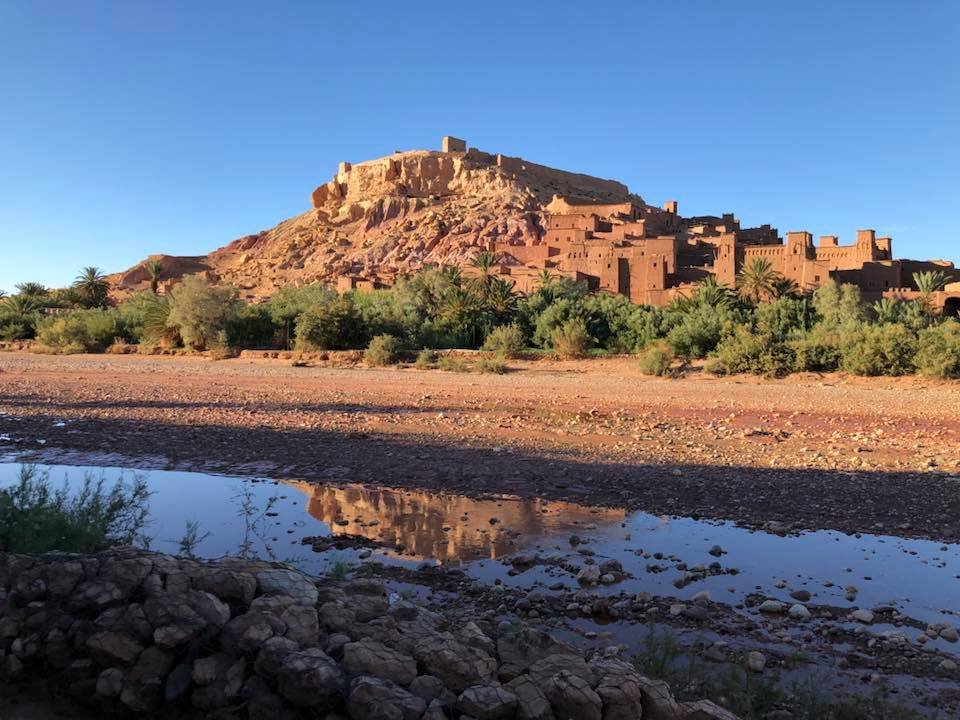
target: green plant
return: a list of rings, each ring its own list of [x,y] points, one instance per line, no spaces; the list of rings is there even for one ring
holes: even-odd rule
[[[144,268],[149,276],[151,292],[157,294],[159,287],[159,283],[164,267],[162,263],[159,259],[146,261]]]
[[[105,307],[108,303],[109,283],[98,267],[90,266],[83,268],[73,284],[73,288],[77,294],[79,302],[86,308]]]
[[[554,331],[551,337],[553,349],[561,359],[575,359],[585,357],[595,341],[587,331],[586,323],[581,318],[574,318],[566,322]]]
[[[470,372],[470,365],[463,360],[453,355],[442,355],[437,361],[437,368],[444,371],[464,373]]]
[[[774,270],[771,262],[764,258],[754,258],[744,264],[737,276],[737,287],[740,294],[749,301],[755,303],[774,298],[777,292],[778,282],[782,277],[779,273]]]
[[[431,369],[434,365],[436,361],[436,352],[429,349],[423,348],[417,355],[415,363],[415,367],[422,370]]]
[[[335,580],[344,580],[348,575],[352,567],[347,563],[341,560],[336,560],[330,565],[326,571],[327,578],[328,577]]]
[[[658,343],[648,347],[640,353],[639,366],[642,373],[646,375],[664,376],[669,374],[675,357],[668,343]]]
[[[918,350],[915,359],[915,364],[919,373],[927,377],[940,378],[960,378],[960,322],[952,319],[923,330],[919,334]]]
[[[852,374],[869,376],[882,375],[903,375],[912,373],[915,369],[915,358],[918,347],[917,337],[908,329],[901,325],[868,325],[862,324],[852,328],[842,336],[840,345],[842,369]]]
[[[489,352],[500,358],[517,358],[522,354],[526,346],[526,337],[518,324],[514,323],[495,327],[487,337],[482,347],[484,351]]]
[[[219,333],[225,330],[238,311],[239,305],[235,290],[230,286],[219,287],[213,286],[202,275],[193,275],[185,278],[170,291],[169,312],[166,319],[166,325],[177,330],[185,345],[199,351],[204,350],[216,341]]]
[[[298,316],[296,322],[296,348],[303,350],[328,350],[351,349],[363,346],[365,335],[355,303],[349,295],[326,298],[320,303],[310,307]]]
[[[505,374],[507,371],[507,365],[500,358],[482,358],[476,362],[474,366],[477,371],[481,373],[496,374]]]
[[[813,296],[813,303],[817,313],[824,324],[833,328],[854,324],[863,320],[864,314],[860,287],[850,284],[838,284],[834,281],[830,280],[816,290]]]
[[[822,325],[816,325],[809,331],[789,343],[794,355],[794,369],[798,371],[825,372],[833,371],[838,369],[841,361],[840,334],[835,328]]]
[[[85,473],[82,483],[71,492],[67,481],[58,491],[51,488],[49,474],[31,466],[22,466],[16,485],[0,489],[0,552],[41,553],[55,550],[84,553],[97,552],[114,545],[133,544],[147,521],[149,492],[145,480],[137,475],[129,484],[122,477],[109,489],[104,478]]]
[[[20,294],[4,298],[0,303],[0,339],[7,340],[15,340],[26,339],[34,337],[37,326],[43,318],[43,301],[36,296]]]
[[[788,374],[795,365],[794,353],[790,347],[778,340],[771,333],[753,333],[748,327],[739,326],[734,333],[724,338],[718,345],[709,366],[709,371],[719,374],[749,373],[771,377],[778,377]]]
[[[102,351],[122,335],[121,326],[117,311],[98,308],[84,310],[77,310],[61,315],[48,317],[37,326],[37,339],[50,353],[65,354]]]
[[[25,282],[15,285],[17,291],[20,296],[39,298],[46,298],[50,292],[48,288],[41,283],[37,282]]]
[[[386,366],[395,363],[401,348],[400,341],[391,335],[384,334],[376,336],[372,339],[364,353],[364,361],[369,365],[374,367],[381,366]]]

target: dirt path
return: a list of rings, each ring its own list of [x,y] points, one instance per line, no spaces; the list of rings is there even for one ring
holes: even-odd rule
[[[957,540],[960,534],[960,383],[933,383],[912,379],[848,379],[841,376],[797,376],[780,381],[692,376],[677,381],[642,377],[631,360],[623,358],[564,363],[543,361],[510,363],[515,371],[503,376],[395,369],[295,368],[284,362],[101,355],[58,357],[0,353],[0,430],[0,452],[31,452],[44,459],[64,458],[66,453],[106,453],[114,462],[315,479],[330,478],[445,489],[466,494],[505,492],[643,509],[651,512],[733,519],[757,527],[773,521],[789,528],[829,528]]]

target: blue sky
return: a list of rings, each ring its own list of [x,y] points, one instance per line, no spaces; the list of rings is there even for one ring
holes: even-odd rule
[[[620,179],[653,204],[676,198],[684,215],[735,211],[745,224],[772,223],[782,231],[805,229],[851,242],[858,226],[893,235],[898,257],[945,257],[960,263],[960,3],[954,2],[602,2],[351,2],[331,3],[61,2],[4,0],[0,10],[0,289],[28,279],[64,286],[88,263],[115,272],[152,253],[200,254],[308,209],[312,188],[330,178],[339,160],[361,161],[402,149],[437,147],[443,133],[466,138],[472,145],[567,169]]]

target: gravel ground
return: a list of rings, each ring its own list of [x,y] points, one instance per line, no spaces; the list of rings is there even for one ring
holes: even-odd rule
[[[0,450],[49,460],[96,455],[124,464],[300,478],[350,480],[394,486],[437,488],[469,495],[503,492],[671,514],[731,519],[750,526],[789,530],[827,528],[957,541],[960,532],[960,383],[804,375],[773,381],[751,378],[713,378],[695,372],[676,380],[643,377],[628,357],[572,362],[516,361],[505,376],[398,369],[292,367],[288,362],[244,359],[214,362],[201,358],[98,355],[59,357],[0,352]]]

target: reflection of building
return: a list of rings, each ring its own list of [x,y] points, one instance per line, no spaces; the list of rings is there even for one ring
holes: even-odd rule
[[[403,545],[406,554],[419,558],[434,558],[441,561],[493,558],[515,552],[514,535],[537,536],[560,530],[578,521],[582,523],[623,522],[624,511],[591,508],[568,503],[507,498],[496,500],[475,500],[457,495],[419,491],[398,490],[352,485],[340,487],[290,481],[289,485],[294,486],[308,497],[307,510],[310,515],[329,525],[334,534],[358,535],[390,546]]]

